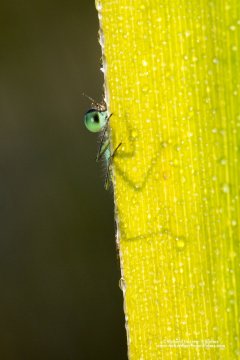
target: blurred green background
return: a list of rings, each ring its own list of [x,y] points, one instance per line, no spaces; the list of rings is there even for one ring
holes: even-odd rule
[[[83,113],[90,108],[90,101],[82,96],[83,91],[98,101],[102,100],[103,77],[100,71],[101,51],[98,42],[98,19],[93,0],[59,0],[51,1],[9,0],[0,2],[0,147],[0,207],[0,360],[50,359],[67,360],[84,359],[127,359],[127,354],[122,299],[122,294],[118,286],[120,274],[115,242],[112,192],[104,191],[104,167],[96,165],[97,137],[86,131],[82,123]]]

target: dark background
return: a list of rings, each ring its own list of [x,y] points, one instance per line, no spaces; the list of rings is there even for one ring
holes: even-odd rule
[[[97,137],[85,130],[82,120],[83,114],[91,106],[90,101],[82,96],[83,91],[98,101],[102,100],[103,77],[100,71],[101,51],[98,42],[98,19],[93,0],[48,0],[8,0],[0,2],[0,298],[0,360],[56,359],[60,360],[91,359],[127,359],[122,297],[118,284],[120,273],[115,244],[112,193],[104,190],[104,168],[95,164]]]

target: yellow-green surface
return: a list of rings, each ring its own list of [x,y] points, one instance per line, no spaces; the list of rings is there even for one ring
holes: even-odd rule
[[[102,0],[97,2],[101,25],[107,100],[109,111],[113,113],[111,124],[112,150],[122,141],[114,161],[114,185],[119,245],[120,249],[130,360],[187,359],[240,359],[239,332],[239,320],[240,262],[239,257],[240,227],[240,166],[240,0],[222,0],[174,0],[170,1],[154,0]]]

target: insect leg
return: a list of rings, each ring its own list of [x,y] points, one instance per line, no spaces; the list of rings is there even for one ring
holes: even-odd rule
[[[110,141],[108,138],[105,142],[101,142],[101,146],[99,148],[98,153],[96,158],[96,162],[100,161],[99,160],[103,155],[109,147]]]
[[[116,153],[119,148],[122,144],[123,143],[119,143],[117,147],[115,149],[111,155],[108,163],[107,172],[105,180],[105,182],[104,186],[107,191],[109,189],[109,185],[110,171],[113,160]]]

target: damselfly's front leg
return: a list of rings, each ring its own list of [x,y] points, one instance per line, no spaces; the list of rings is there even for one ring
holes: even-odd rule
[[[109,181],[111,170],[111,168],[114,157],[115,156],[117,151],[122,144],[123,143],[119,143],[119,145],[118,145],[110,156],[108,164],[106,177],[105,179],[105,183],[104,185],[106,190],[110,189],[109,188],[109,185],[110,181]]]

